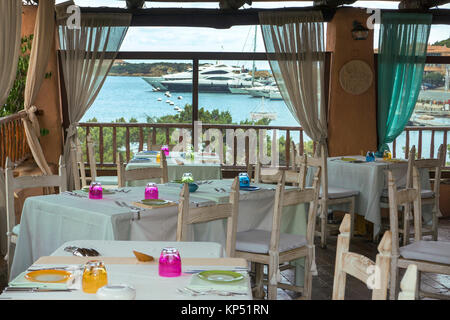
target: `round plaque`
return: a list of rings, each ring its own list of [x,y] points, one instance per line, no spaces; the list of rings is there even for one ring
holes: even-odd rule
[[[373,80],[373,73],[371,68],[366,62],[359,60],[352,60],[347,63],[342,67],[340,71],[339,76],[340,83],[343,89],[347,92],[354,95],[359,95],[365,92],[369,89],[372,84]]]

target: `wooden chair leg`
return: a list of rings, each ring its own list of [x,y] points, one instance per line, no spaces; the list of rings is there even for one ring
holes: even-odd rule
[[[254,265],[255,271],[255,286],[252,291],[253,291],[253,294],[254,298],[259,299],[264,299],[265,295],[264,289],[263,286],[264,268],[264,264],[258,263],[251,263]]]
[[[304,290],[302,295],[305,299],[309,300],[311,299],[312,285],[312,275],[311,271],[312,259],[312,250],[314,249],[308,249],[310,250],[310,254],[306,257],[305,261],[304,274]]]
[[[351,240],[354,236],[355,220],[355,197],[352,197],[350,204],[349,212],[351,216],[350,234],[350,238]]]
[[[395,258],[391,260],[390,280],[390,292],[389,296],[390,300],[397,300],[398,292],[398,280],[399,272],[396,261],[393,261]]]
[[[271,300],[277,300],[277,296],[278,278],[278,263],[270,263],[268,267],[268,295],[268,299]]]
[[[433,241],[437,241],[438,239],[438,221],[439,207],[436,205],[435,204],[433,209],[432,216],[432,237]]]
[[[328,233],[327,226],[327,212],[328,206],[324,205],[322,205],[321,208],[321,213],[320,217],[321,223],[321,248],[324,248],[324,250],[327,246],[327,231]]]

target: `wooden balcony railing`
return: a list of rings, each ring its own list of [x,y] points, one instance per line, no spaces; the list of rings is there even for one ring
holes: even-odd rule
[[[22,118],[26,117],[26,112],[20,112],[13,115],[0,118],[0,167],[4,168],[7,156],[14,163],[18,163],[30,156],[30,150],[26,138]]]
[[[450,164],[448,158],[448,133],[450,130],[450,126],[432,126],[428,127],[416,126],[405,127],[403,134],[393,141],[392,146],[392,153],[393,157],[408,158],[409,151],[412,146],[415,145],[418,158],[433,158],[437,156],[437,150],[441,144],[445,144],[446,154],[446,169],[450,169]],[[402,141],[404,136],[405,143],[399,143],[400,138]]]
[[[173,130],[177,129],[187,131],[192,135],[192,126],[189,122],[185,124],[171,123],[79,123],[80,136],[83,140],[88,133],[92,133],[97,144],[96,149],[97,166],[106,168],[114,167],[117,157],[117,152],[122,151],[128,162],[131,158],[134,152],[150,149],[150,145],[161,144],[173,144],[171,137]],[[290,141],[294,140],[298,146],[299,151],[301,155],[306,151],[313,152],[316,146],[306,139],[302,127],[276,126],[263,126],[216,124],[202,124],[202,131],[203,135],[209,129],[216,129],[221,132],[225,140],[230,131],[235,132],[240,129],[246,133],[251,129],[255,130],[257,137],[264,136],[272,131],[271,140],[275,138],[272,133],[278,131],[278,137],[283,136],[284,140],[279,146],[279,165],[284,166],[290,162]],[[436,156],[436,151],[441,143],[447,144],[450,126],[444,127],[406,127],[404,133],[394,141],[392,145],[393,157],[400,158],[407,158],[411,145],[416,145],[418,158],[432,158]],[[224,151],[221,157],[224,168],[241,168],[246,165],[237,158],[238,152],[246,154],[244,159],[249,159],[249,137],[245,141],[245,151],[238,150],[237,145],[238,138],[234,137],[232,145],[225,143],[220,145]],[[230,152],[234,153],[232,163],[224,161],[225,155]],[[446,169],[450,169],[447,156],[447,161]],[[262,144],[258,137],[258,148]],[[205,144],[209,143],[207,136]],[[273,154],[272,149],[267,152]],[[107,146],[111,147],[107,152]]]
[[[132,145],[135,151],[149,150],[151,145],[164,144],[174,144],[175,142],[171,140],[173,130],[178,129],[182,132],[188,133],[192,138],[192,124],[162,123],[79,123],[79,137],[84,140],[88,134],[92,134],[97,143],[96,148],[97,166],[106,168],[115,166],[118,151],[122,150],[128,162],[132,157],[133,150]],[[256,137],[258,146],[261,145],[260,137],[265,137],[270,136],[271,141],[277,137],[283,136],[283,146],[278,148],[279,156],[279,164],[282,165],[289,163],[290,155],[290,145],[292,138],[299,146],[299,151],[303,154],[305,147],[304,135],[302,127],[278,126],[264,126],[242,125],[216,124],[201,124],[202,134],[206,136],[206,140],[202,139],[206,146],[214,139],[208,136],[209,129],[214,129],[219,130],[223,138],[219,140],[218,150],[223,150],[223,152],[218,152],[224,167],[233,168],[242,167],[246,165],[241,159],[249,159],[250,149],[250,139],[249,130],[255,130],[251,133]],[[236,134],[237,129],[244,130],[239,133],[246,135],[245,140],[245,151],[239,149],[238,140],[238,136],[232,136],[232,143],[226,140],[229,135]],[[105,148],[108,144],[112,147],[111,154],[107,160]],[[274,144],[271,144],[271,149],[265,153],[273,157],[275,154]],[[232,162],[226,160],[226,156],[233,152]],[[109,135],[110,141],[105,140],[105,135]],[[123,145],[119,145],[119,139],[122,139]],[[313,149],[312,143],[307,146]],[[178,142],[182,142],[181,138]]]

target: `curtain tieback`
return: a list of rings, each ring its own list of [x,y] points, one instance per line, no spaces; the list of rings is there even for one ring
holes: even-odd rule
[[[40,128],[38,120],[35,113],[38,110],[36,106],[34,106],[34,105],[30,107],[25,109],[26,113],[27,113],[27,117],[30,122],[33,129],[37,137],[41,136],[40,135]]]
[[[79,124],[77,121],[76,123],[74,123],[70,124],[68,128],[66,129],[67,133],[67,139],[69,139],[77,134],[77,128]]]

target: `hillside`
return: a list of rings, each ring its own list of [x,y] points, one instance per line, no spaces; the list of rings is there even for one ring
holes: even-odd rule
[[[445,46],[449,48],[450,48],[450,38],[448,38],[448,39],[435,42],[433,45],[438,46]]]
[[[186,63],[171,63],[167,62],[147,63],[129,63],[122,61],[117,61],[112,67],[109,76],[147,76],[158,77],[166,74],[170,74],[185,71],[192,67],[192,64]]]

